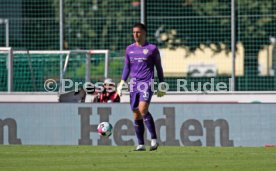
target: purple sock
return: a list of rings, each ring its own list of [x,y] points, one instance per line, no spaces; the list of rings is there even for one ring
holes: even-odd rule
[[[136,134],[138,140],[138,144],[140,145],[144,145],[144,132],[145,128],[144,126],[143,119],[139,119],[141,120],[135,120],[134,122],[134,126]]]
[[[155,124],[152,116],[149,112],[143,116],[143,121],[144,119],[145,124],[149,131],[151,135],[151,139],[157,139],[156,131],[155,128]]]

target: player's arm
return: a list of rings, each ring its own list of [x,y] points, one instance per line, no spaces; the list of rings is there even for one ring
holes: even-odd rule
[[[155,54],[155,59],[154,63],[155,61],[155,66],[157,71],[157,75],[159,80],[159,82],[164,82],[163,68],[162,67],[160,54],[158,49],[156,47]]]
[[[155,56],[154,60],[155,59],[154,61],[157,73],[158,79],[159,79],[159,83],[163,84],[162,83],[164,82],[164,78],[163,69],[162,67],[160,54],[158,48],[156,48],[155,52]],[[165,91],[161,91],[158,89],[156,93],[157,96],[160,97],[164,96],[166,93]],[[162,89],[164,89],[163,86]]]
[[[125,62],[123,71],[120,83],[118,84],[117,91],[118,95],[121,96],[122,94],[122,90],[123,86],[125,83],[129,75],[130,71],[130,62],[129,58],[127,54],[127,51],[126,53]]]

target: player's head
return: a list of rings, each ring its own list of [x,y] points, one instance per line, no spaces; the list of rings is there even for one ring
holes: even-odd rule
[[[140,44],[145,42],[146,38],[147,29],[145,25],[141,23],[135,23],[132,28],[133,30],[132,29],[133,33],[133,37],[136,42]]]
[[[135,23],[133,26],[133,28],[139,28],[145,31],[146,32],[147,32],[147,28],[144,24],[140,23]]]

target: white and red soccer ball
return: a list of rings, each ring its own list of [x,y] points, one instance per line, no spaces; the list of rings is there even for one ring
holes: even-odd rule
[[[109,137],[112,133],[112,129],[113,129],[112,125],[108,122],[101,122],[98,126],[97,128],[98,134],[105,137]]]

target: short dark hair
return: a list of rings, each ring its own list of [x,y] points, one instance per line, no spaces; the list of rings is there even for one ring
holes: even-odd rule
[[[133,28],[137,27],[145,31],[146,32],[147,32],[147,28],[144,24],[140,23],[135,23],[133,26]]]

